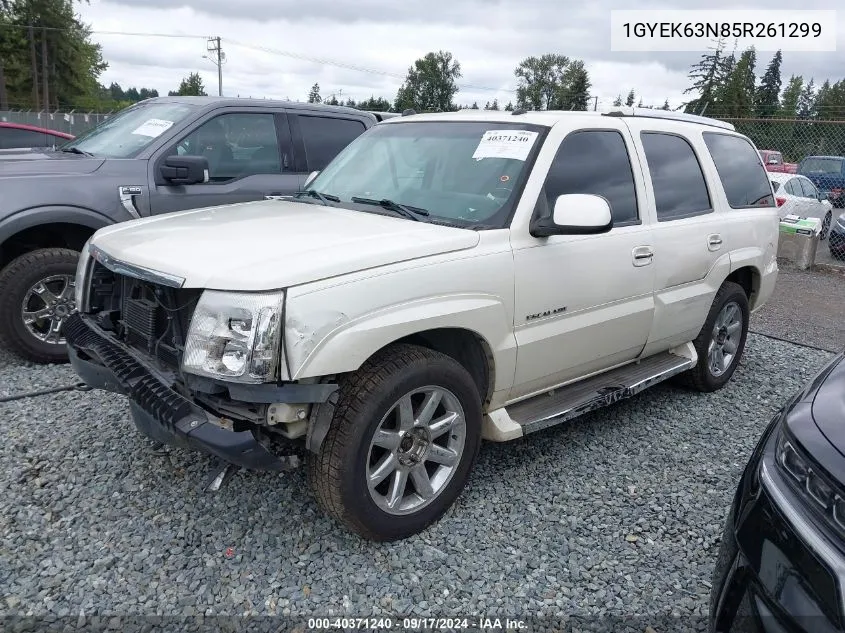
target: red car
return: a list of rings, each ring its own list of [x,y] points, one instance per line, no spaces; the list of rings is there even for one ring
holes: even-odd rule
[[[758,150],[767,171],[771,172],[790,173],[796,173],[797,169],[797,163],[790,163],[784,162],[782,155],[780,152],[773,150]]]
[[[63,144],[75,137],[71,134],[24,124],[5,122],[0,122],[0,150],[7,149],[47,148]]]

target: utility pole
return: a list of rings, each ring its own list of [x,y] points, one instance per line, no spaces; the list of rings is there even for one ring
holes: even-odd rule
[[[50,107],[48,72],[47,47],[47,32],[46,27],[42,27],[42,39],[41,43],[42,55],[42,72],[43,90],[42,95],[45,109],[49,111]]]
[[[31,22],[28,26],[28,32],[30,47],[32,74],[32,81],[34,106],[36,110],[40,110],[38,78],[38,72],[34,30]]]
[[[218,69],[218,95],[223,97],[222,86],[222,65],[226,58],[221,46],[221,39],[218,35],[217,37],[208,38],[207,47],[208,52],[213,55],[216,59],[207,55],[203,56],[216,64]]]
[[[594,111],[597,111],[598,96],[595,96],[594,99]]]

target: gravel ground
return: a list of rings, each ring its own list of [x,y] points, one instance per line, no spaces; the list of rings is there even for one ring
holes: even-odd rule
[[[156,457],[133,429],[122,398],[100,392],[68,392],[0,404],[0,489],[4,490],[0,514],[0,613],[39,616],[65,624],[83,622],[79,615],[114,616],[244,614],[288,616],[305,627],[308,617],[344,614],[357,617],[376,615],[533,617],[534,630],[549,629],[552,616],[585,616],[585,624],[609,624],[611,617],[625,615],[631,631],[704,630],[710,578],[726,510],[741,470],[770,415],[832,355],[750,334],[745,359],[728,388],[707,396],[661,385],[626,402],[510,444],[486,444],[467,491],[440,522],[417,537],[393,544],[373,544],[346,533],[317,511],[302,471],[278,475],[238,473],[218,494],[199,491],[210,463],[203,457],[178,451]],[[36,370],[0,358],[0,378],[5,389],[75,382],[65,366]]]
[[[842,351],[845,347],[845,319],[842,314],[845,303],[845,267],[842,272],[803,271],[784,263],[779,263],[780,269],[775,291],[770,299],[760,311],[752,316],[750,327],[753,331],[782,338],[805,345],[810,345],[831,351]]]

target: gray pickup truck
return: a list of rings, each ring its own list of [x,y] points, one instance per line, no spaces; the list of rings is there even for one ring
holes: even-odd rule
[[[210,97],[163,97],[145,100],[115,115],[87,133],[53,151],[0,153],[0,345],[25,359],[37,363],[64,362],[68,359],[61,324],[75,308],[73,287],[79,249],[96,230],[110,224],[165,213],[293,194],[301,190],[310,172],[322,170],[348,143],[387,116],[350,108],[280,101]],[[233,257],[234,251],[220,254],[221,258]]]

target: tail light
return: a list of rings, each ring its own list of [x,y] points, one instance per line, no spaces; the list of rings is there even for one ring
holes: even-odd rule
[[[776,201],[777,207],[779,207],[783,206],[786,202],[786,198],[782,197],[776,197]]]

